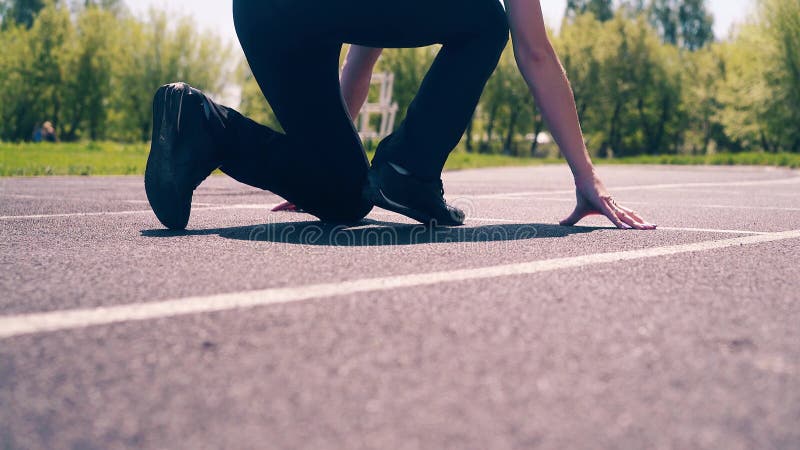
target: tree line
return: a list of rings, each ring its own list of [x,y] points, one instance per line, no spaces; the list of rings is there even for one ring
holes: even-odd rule
[[[797,0],[755,0],[755,15],[724,40],[713,39],[713,19],[703,0],[568,0],[565,18],[553,41],[572,84],[589,148],[601,157],[667,153],[679,154],[753,150],[800,152],[800,14]],[[226,86],[239,85],[242,89],[240,110],[258,121],[278,126],[243,60],[212,34],[201,32],[188,18],[168,18],[164,12],[152,11],[144,20],[131,16],[119,0],[90,1],[0,0],[0,48],[0,140],[26,140],[37,123],[48,119],[55,124],[63,140],[96,139],[135,141],[149,139],[151,94],[162,84],[183,79],[209,92],[219,94]],[[548,129],[517,69],[510,45],[489,83],[463,142],[465,150],[525,156],[553,153],[553,145],[541,147],[535,137]],[[394,97],[403,113],[438,51],[437,47],[386,50],[376,69],[395,73]]]
[[[187,80],[211,92],[220,92],[231,77],[231,49],[222,44],[218,36],[201,33],[188,17],[176,19],[162,11],[152,10],[144,20],[133,17],[119,0],[58,2],[37,0],[0,0],[0,13],[3,19],[0,29],[0,117],[0,140],[13,141],[28,140],[35,126],[44,121],[52,121],[62,140],[112,140],[129,142],[149,139],[152,113],[151,106],[152,95],[160,85],[178,80]]]
[[[573,87],[576,103],[590,151],[600,156],[628,156],[644,154],[698,154],[745,151],[800,152],[800,46],[800,4],[795,0],[754,0],[754,18],[736,28],[728,39],[714,40],[713,19],[704,0],[568,0],[565,19],[552,39]],[[510,44],[487,86],[462,144],[467,151],[527,156],[556,154],[553,144],[540,148],[537,136],[548,129],[517,68]],[[439,48],[386,49],[376,70],[394,72],[396,81],[394,94],[402,113],[409,104]],[[262,121],[277,125],[250,74],[246,73],[242,108]]]

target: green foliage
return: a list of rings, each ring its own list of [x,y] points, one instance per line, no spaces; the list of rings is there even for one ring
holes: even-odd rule
[[[677,45],[692,51],[703,47],[714,40],[713,29],[713,18],[706,7],[704,0],[651,0],[648,12],[650,21],[659,33],[665,43]]]
[[[81,128],[85,129],[88,138],[95,140],[104,136],[107,123],[105,104],[111,94],[112,66],[114,59],[113,48],[119,48],[118,35],[115,31],[117,20],[109,12],[96,8],[91,8],[77,18],[75,44],[66,50],[70,52],[65,73],[72,75],[63,84],[63,93],[65,108],[63,116],[63,140],[76,140]]]
[[[2,29],[12,26],[17,25],[27,28],[31,27],[38,13],[46,6],[46,0],[0,0],[0,16],[2,16]]]
[[[726,74],[726,57],[723,45],[716,44],[688,54],[683,54],[683,78],[684,82],[681,101],[685,115],[686,122],[682,124],[682,148],[692,154],[712,152],[718,147],[734,150],[740,149],[725,132],[724,126],[720,122],[719,117],[722,107],[723,82]]]
[[[26,137],[38,121],[43,121],[60,116],[64,99],[59,95],[65,72],[66,54],[61,50],[72,41],[73,31],[68,11],[62,8],[48,7],[43,10],[30,29],[20,26],[12,26],[0,33],[0,40],[4,48],[0,61],[0,116],[3,120],[0,124],[0,139],[15,140]]]
[[[681,46],[689,50],[698,50],[714,40],[713,25],[713,18],[706,8],[704,0],[683,0],[678,7],[678,19],[680,24],[681,36]]]
[[[29,139],[35,125],[45,121],[53,122],[61,138],[69,141],[81,139],[111,139],[125,141],[137,141],[147,139],[151,130],[151,96],[160,85],[176,81],[186,81],[212,93],[222,91],[228,77],[229,51],[216,36],[199,32],[188,17],[168,17],[165,12],[151,11],[146,21],[130,17],[119,0],[82,0],[69,9],[61,2],[48,4],[38,13],[30,28],[12,23],[0,32],[0,116],[0,140],[15,141]]]
[[[221,92],[229,75],[227,71],[230,49],[222,45],[217,36],[199,32],[188,17],[174,18],[161,11],[151,10],[147,22],[141,22],[131,19],[124,19],[121,30],[121,40],[124,44],[119,48],[120,56],[114,60],[112,71],[117,75],[112,79],[113,95],[109,100],[112,109],[109,138],[125,140],[145,140],[149,138],[151,123],[151,97],[160,85],[181,80],[210,93]]]
[[[681,72],[682,59],[674,47],[661,44],[654,31],[641,16],[630,20],[619,13],[614,19],[602,23],[590,15],[580,17],[571,23],[565,23],[555,43],[573,87],[577,107],[583,123],[589,145],[603,155],[626,155],[672,151],[679,143],[683,113],[680,100],[683,83]]]
[[[724,104],[718,113],[718,119],[729,136],[746,148],[760,147],[771,152],[785,151],[800,152],[800,41],[800,4],[793,0],[759,0],[760,13],[757,21],[743,27],[732,42],[724,44],[725,77],[721,84],[719,99]]]
[[[566,13],[566,18],[571,19],[586,14],[592,14],[597,20],[604,21],[610,20],[614,16],[612,0],[567,0]]]
[[[764,150],[774,152],[800,152],[800,52],[800,4],[793,0],[759,0],[759,18],[741,28],[729,42],[711,43],[711,19],[702,2],[683,0],[625,2],[613,19],[601,22],[592,14],[579,15],[565,22],[554,42],[572,84],[578,109],[590,149],[602,156],[626,156],[655,153],[681,155]]]
[[[439,46],[420,48],[394,49],[386,49],[376,69],[380,71],[392,72],[395,76],[394,99],[398,103],[399,109],[397,118],[398,122],[404,119],[406,110],[415,96],[424,77],[437,55]]]
[[[514,139],[518,133],[529,133],[534,131],[531,126],[541,131],[543,124],[541,116],[537,114],[528,87],[517,68],[511,43],[509,43],[502,55],[494,74],[487,84],[481,100],[481,111],[486,135],[486,139],[480,146],[480,150],[485,153],[490,151],[494,148],[499,148],[505,155],[529,155],[530,148],[519,149]]]
[[[743,153],[720,153],[704,155],[647,155],[609,159],[600,159],[595,162],[602,164],[646,164],[669,165],[706,165],[729,166],[762,166],[783,167],[795,169],[800,168],[800,155],[792,153],[741,152]]]
[[[767,119],[766,128],[771,142],[770,147],[778,150],[782,149],[800,152],[800,89],[800,4],[795,0],[762,0],[760,4],[764,31],[769,42],[768,50],[772,58],[765,66],[765,78],[772,91],[771,103],[772,113]]]
[[[249,67],[245,61],[240,67],[238,76],[242,87],[241,96],[240,111],[248,117],[257,122],[278,130],[282,130],[269,104],[265,99],[261,90]]]
[[[595,155],[629,158],[634,156],[664,154],[674,158],[709,158],[732,152],[800,152],[800,13],[798,0],[757,0],[759,14],[725,41],[713,42],[712,19],[703,0],[627,0],[619,1],[569,0],[568,13],[558,35],[551,37],[571,82],[589,148]],[[28,140],[35,125],[49,119],[55,124],[63,141],[95,140],[142,141],[149,138],[151,123],[151,96],[160,84],[181,80],[217,95],[233,82],[242,87],[240,110],[257,121],[280,128],[255,79],[243,62],[233,74],[227,68],[238,66],[217,36],[199,32],[189,20],[152,10],[144,20],[130,17],[121,0],[0,0],[0,141]],[[532,138],[546,129],[529,91],[517,69],[510,45],[486,88],[462,147],[467,150],[519,156],[556,154],[553,144],[538,146]],[[387,49],[375,70],[395,73],[394,99],[400,106],[398,120],[402,120],[439,48]]]
[[[282,128],[269,104],[266,100],[246,60],[242,59],[235,74],[237,82],[241,87],[241,95],[239,111],[248,117],[257,122],[282,132]],[[340,52],[339,65],[341,66],[349,48],[348,46],[343,46]],[[416,87],[403,86],[398,92],[409,92],[411,88],[416,92]],[[413,95],[408,100],[409,102]]]

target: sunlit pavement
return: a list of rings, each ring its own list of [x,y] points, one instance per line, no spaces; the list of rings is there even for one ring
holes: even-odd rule
[[[799,448],[800,439],[800,172],[779,169],[633,166],[603,166],[599,171],[619,203],[632,207],[661,227],[652,233],[615,230],[599,217],[572,228],[554,225],[570,212],[574,199],[566,166],[451,172],[444,178],[448,198],[469,211],[466,228],[426,230],[394,214],[376,209],[363,224],[351,228],[323,226],[304,214],[268,212],[281,199],[216,176],[199,188],[187,233],[165,232],[149,210],[140,177],[0,178],[0,449],[437,448]]]

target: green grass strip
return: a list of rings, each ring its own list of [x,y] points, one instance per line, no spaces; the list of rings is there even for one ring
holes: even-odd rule
[[[103,175],[140,175],[144,173],[148,149],[148,144],[124,144],[100,142],[85,143],[35,144],[16,144],[0,143],[0,176]],[[609,159],[595,159],[598,164],[652,164],[675,165],[743,165],[800,168],[800,154],[788,153],[751,153],[728,153],[709,155],[667,155],[643,156]],[[562,159],[521,158],[492,154],[480,154],[455,151],[447,162],[446,169],[453,170],[491,167],[524,166],[564,163]]]

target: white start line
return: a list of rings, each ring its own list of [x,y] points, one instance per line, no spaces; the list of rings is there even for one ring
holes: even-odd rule
[[[23,220],[92,217],[117,216],[148,214],[152,214],[152,210],[134,210],[130,211],[96,212],[86,213],[70,213],[54,214],[7,216],[0,216],[0,220]],[[272,204],[241,204],[237,205],[202,206],[193,208],[192,212],[220,211],[225,210],[254,210],[269,211],[276,205]],[[703,228],[681,227],[659,227],[658,229],[664,231],[677,231],[748,235],[749,234],[768,234],[765,232],[746,230],[738,230]],[[498,218],[470,217],[466,222],[485,223],[497,223],[518,224],[521,220],[515,220]],[[370,214],[370,217],[398,217],[403,220],[401,216],[391,212],[376,211]]]
[[[8,221],[15,220],[29,220],[40,219],[63,218],[97,217],[100,216],[124,216],[129,215],[152,214],[152,209],[144,210],[112,211],[97,212],[79,213],[35,214],[37,215],[22,215],[0,216],[0,220],[4,220]],[[198,207],[193,207],[192,212],[228,210],[259,209],[269,208],[273,205],[255,204],[236,204],[232,205],[204,206]],[[198,204],[193,204],[193,206],[197,206]],[[209,204],[199,204],[203,205]]]
[[[800,239],[800,230],[789,231],[679,245],[542,260],[514,264],[376,278],[359,279],[334,283],[326,283],[298,287],[276,288],[216,295],[181,298],[155,302],[147,302],[87,309],[80,309],[7,316],[0,316],[0,340],[25,335],[78,329],[95,326],[243,309],[315,299],[330,299],[354,294],[387,291],[401,288],[418,287],[457,282],[534,274],[559,270],[723,249],[796,239]]]
[[[615,187],[613,191],[627,191],[673,189],[699,187],[723,187],[775,185],[796,184],[800,183],[800,175],[795,177],[772,180],[739,181],[725,182],[711,182],[656,184]],[[113,211],[109,212],[67,213],[23,215],[8,215],[0,216],[0,221],[52,219],[50,218],[75,218],[101,216],[120,216],[144,214],[152,213],[148,208],[143,210]],[[574,194],[574,190],[552,190],[550,191],[537,191],[471,195],[472,194],[453,195],[452,198],[479,199],[517,200],[522,198],[564,194]],[[255,209],[270,208],[275,205],[252,204],[217,205],[206,203],[194,203],[193,212],[205,211]],[[687,205],[691,207],[713,208],[781,210],[792,211],[800,210],[799,208],[758,207],[715,205]],[[6,193],[0,193],[0,196],[24,198],[40,198],[36,196]],[[550,198],[539,198],[539,200],[564,202],[568,199]],[[138,203],[148,203],[143,200],[123,200],[122,202],[131,204]],[[501,219],[475,220],[480,221],[505,221]],[[51,199],[53,197],[40,197]]]
[[[796,184],[800,183],[800,176],[793,176],[793,177],[774,180],[730,181],[732,182],[703,182],[681,183],[653,184],[615,187],[610,191],[629,191],[670,189],[714,187],[739,187]],[[489,194],[469,195],[464,197],[476,199],[510,199],[522,197],[540,196],[562,194],[574,194],[574,189],[567,190],[535,191],[529,191],[506,193]]]

